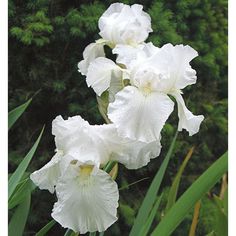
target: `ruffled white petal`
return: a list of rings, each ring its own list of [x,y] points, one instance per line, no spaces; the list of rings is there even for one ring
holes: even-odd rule
[[[160,133],[166,121],[173,110],[174,104],[171,100],[167,95],[155,92],[151,92],[147,95],[135,87],[131,86],[128,86],[116,94],[114,102],[109,104],[108,109],[108,116],[110,120],[114,123],[118,131],[118,134],[124,137],[148,143],[154,141],[159,140]]]
[[[185,105],[184,99],[183,98],[180,93],[176,93],[178,92],[172,94],[175,98],[177,102],[178,106],[178,113],[179,119],[178,130],[181,131],[183,130],[181,129],[186,129],[189,133],[190,137],[191,136],[195,134],[198,132],[202,121],[204,120],[204,116],[202,115],[194,115],[189,111]]]
[[[55,137],[56,148],[59,150],[63,150],[64,153],[66,153],[68,149],[82,140],[83,140],[83,135],[86,130],[89,126],[89,123],[83,119],[79,116],[76,116],[70,117],[66,120],[63,119],[62,116],[58,116],[53,120],[52,125],[52,133]]]
[[[99,29],[102,31],[107,24],[110,22],[108,20],[110,16],[110,18],[115,18],[116,15],[122,11],[122,9],[127,8],[128,8],[128,6],[122,3],[114,3],[109,6],[109,7],[103,14],[100,18],[98,22]]]
[[[196,83],[196,71],[192,69],[189,63],[194,58],[198,55],[194,49],[189,46],[179,45],[174,46],[171,44],[166,44],[152,57],[147,61],[144,66],[149,65],[150,70],[154,70],[158,71],[163,74],[163,80],[160,81],[159,86],[159,90],[168,93],[170,93],[175,90],[182,89],[187,86]]]
[[[112,77],[115,77],[112,79],[116,79],[118,80],[122,78],[122,71],[120,67],[116,65],[113,61],[103,57],[99,57],[92,62],[88,68],[87,76],[86,79],[87,85],[92,87],[96,93],[96,94],[100,96],[103,92],[109,88]]]
[[[147,77],[151,80],[153,85],[152,88],[153,90],[165,93],[170,93],[176,90],[182,89],[188,85],[196,83],[196,71],[192,69],[189,63],[193,58],[197,56],[197,52],[189,46],[166,44],[161,49],[157,48],[151,44],[145,44],[145,47],[141,48],[135,53],[127,53],[135,59],[133,60],[129,60],[130,56],[126,59],[125,63],[128,63],[128,68],[130,71],[130,77],[131,85],[140,86],[134,82],[141,79],[145,83]],[[120,61],[125,55],[125,50],[122,49],[122,46],[120,46],[114,50],[122,56],[119,57]]]
[[[92,43],[88,45],[85,49],[83,53],[83,57],[84,59],[78,63],[78,69],[81,74],[86,75],[87,73],[88,68],[91,62],[98,57],[105,57],[104,46],[105,43],[103,42],[97,41],[99,42]]]
[[[66,136],[70,134],[76,129],[74,128],[80,129],[89,125],[89,123],[82,118],[82,117],[78,115],[76,116],[70,117],[66,120],[63,119],[61,115],[58,115],[52,122],[52,134],[56,136]]]
[[[99,24],[100,34],[102,38],[110,42],[115,45],[119,43],[122,44],[128,44],[133,45],[141,43],[145,41],[148,36],[149,32],[152,32],[151,25],[151,19],[149,15],[142,10],[143,6],[136,4],[132,5],[131,7],[122,3],[115,3],[110,5],[110,6],[103,14],[99,20]]]
[[[56,191],[58,199],[53,208],[52,217],[64,227],[69,228],[76,232],[82,233],[98,231],[100,232],[104,231],[117,220],[117,210],[119,197],[117,184],[115,183],[107,173],[99,169],[95,171],[88,177],[81,175],[79,167],[74,167],[72,166],[60,180],[56,187]]]
[[[139,44],[135,46],[121,44],[117,44],[115,48],[114,48],[112,52],[115,54],[117,54],[117,59],[115,60],[119,63],[124,64],[127,68],[132,69],[131,62],[133,62],[133,65],[138,66],[137,64],[143,64],[147,59],[156,54],[159,50],[159,48],[155,46],[154,46],[152,42],[148,42],[150,43],[145,43]]]
[[[96,163],[95,165],[99,167],[102,164],[106,164],[109,160],[110,155],[112,151],[110,143],[111,138],[115,132],[115,127],[112,125],[91,125],[86,121],[79,116],[69,117],[66,121],[59,115],[53,122],[52,132],[55,136],[56,145],[58,149],[63,151],[65,155],[69,155],[73,159],[78,161],[82,163],[90,163],[88,162]]]
[[[127,66],[128,65],[129,65],[131,61],[137,59],[138,56],[141,51],[142,53],[142,50],[144,46],[144,44],[140,44],[136,46],[127,45],[123,44],[117,44],[113,50],[112,49],[113,54],[117,54],[117,57],[116,62]]]
[[[148,32],[152,32],[153,31],[151,27],[151,17],[147,13],[143,11],[143,6],[139,4],[133,4],[131,7],[131,9],[136,19],[136,21],[138,21],[142,28],[146,29]]]
[[[52,193],[54,192],[54,189],[58,180],[61,175],[60,163],[62,156],[60,153],[56,153],[50,162],[49,162],[44,166],[40,169],[34,172],[30,175],[30,178],[34,183],[36,185],[41,189],[47,190]]]
[[[129,169],[137,169],[147,165],[150,161],[150,160],[159,156],[161,150],[161,146],[160,141],[155,141],[150,143],[146,143],[138,141],[134,141],[128,140],[127,139],[120,143],[119,149],[114,152],[111,158],[123,164]]]

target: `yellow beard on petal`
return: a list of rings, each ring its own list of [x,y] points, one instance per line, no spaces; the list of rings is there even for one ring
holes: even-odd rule
[[[81,165],[80,168],[80,174],[84,176],[89,176],[90,175],[92,171],[94,166],[92,165]]]
[[[148,96],[152,91],[151,83],[149,81],[146,85],[145,83],[145,86],[141,87],[141,89],[142,93],[146,96]]]
[[[82,165],[80,166],[79,167],[78,180],[79,186],[83,189],[92,185],[94,181],[94,179],[92,175],[91,174],[92,171],[94,167],[93,165]]]

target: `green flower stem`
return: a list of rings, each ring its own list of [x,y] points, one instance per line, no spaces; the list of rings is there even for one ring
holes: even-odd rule
[[[115,161],[109,161],[103,169],[105,171],[108,173],[111,171],[117,162]]]

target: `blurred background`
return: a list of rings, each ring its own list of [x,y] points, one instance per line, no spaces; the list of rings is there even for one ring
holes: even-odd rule
[[[53,155],[55,147],[53,137],[51,133],[51,122],[57,115],[61,115],[65,118],[78,114],[93,124],[100,124],[105,123],[98,111],[95,93],[86,84],[85,79],[77,70],[77,64],[82,58],[82,52],[88,44],[99,38],[98,19],[113,1],[63,0],[9,0],[9,111],[34,96],[33,100],[27,110],[9,133],[9,173],[14,170],[31,147],[36,139],[43,125],[47,126],[36,154],[31,163],[28,171],[32,172],[47,163]],[[203,114],[205,119],[201,126],[199,133],[190,138],[185,130],[179,134],[175,152],[168,167],[161,190],[167,193],[174,177],[189,149],[195,145],[195,151],[184,172],[180,186],[179,195],[183,193],[189,185],[222,154],[227,150],[227,0],[157,0],[135,1],[121,1],[128,4],[140,3],[144,5],[144,10],[148,12],[152,19],[152,25],[153,31],[147,41],[151,41],[157,46],[161,46],[166,43],[179,44],[188,44],[199,52],[199,57],[192,62],[192,67],[197,70],[198,80],[196,85],[187,87],[184,91],[184,97],[188,108],[195,114]],[[134,171],[129,171],[119,164],[119,173],[117,179],[120,188],[143,178],[149,177],[138,183],[120,191],[119,221],[108,230],[106,235],[128,235],[132,222],[153,177],[157,171],[177,128],[178,121],[176,109],[169,119],[162,132],[162,152],[160,156],[152,161],[144,168]],[[56,197],[47,192],[36,189],[32,196],[32,203],[26,228],[25,235],[33,235],[51,220],[50,214]],[[197,230],[197,236],[205,235],[211,231],[214,218],[214,210],[209,195],[203,198]],[[192,211],[172,235],[177,236],[184,236],[188,234],[192,218]],[[63,235],[65,230],[58,224],[53,227],[49,235]],[[157,222],[161,215],[161,210],[156,217]],[[213,191],[218,191],[217,186]]]

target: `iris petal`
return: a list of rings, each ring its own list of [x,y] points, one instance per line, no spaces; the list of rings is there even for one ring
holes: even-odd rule
[[[198,132],[202,121],[203,121],[204,117],[203,115],[193,115],[192,112],[189,111],[186,106],[183,98],[180,93],[176,93],[178,92],[172,94],[175,98],[177,102],[178,106],[178,113],[179,119],[178,130],[181,131],[183,130],[181,129],[186,129],[189,133],[190,137]]]
[[[118,131],[118,134],[125,138],[129,138],[133,140],[137,140],[148,143],[154,141],[159,140],[160,133],[166,121],[173,110],[174,104],[171,100],[167,95],[156,92],[150,92],[149,94],[145,94],[137,88],[132,86],[128,86],[116,94],[114,102],[109,104],[108,109],[108,116],[110,120],[114,123]]]
[[[52,217],[64,227],[69,228],[76,232],[82,233],[98,231],[100,232],[104,231],[117,220],[117,211],[119,195],[117,185],[106,172],[98,169],[89,176],[80,175],[80,169],[76,167],[70,166],[68,170],[57,185],[56,190],[58,200],[54,205]]]

